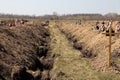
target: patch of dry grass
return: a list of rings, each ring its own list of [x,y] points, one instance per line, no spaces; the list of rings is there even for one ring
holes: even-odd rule
[[[63,26],[60,26],[61,29],[65,31],[69,34],[71,33],[71,35],[75,35],[76,38],[81,42],[85,42],[86,46],[87,47],[92,48],[94,52],[98,54],[98,56],[93,60],[81,58],[79,55],[80,55],[80,52],[74,49],[73,48],[69,42],[67,40],[64,35],[61,35],[61,33],[58,29],[51,27],[52,31],[50,31],[54,34],[54,38],[55,42],[51,44],[56,47],[53,48],[53,53],[59,54],[60,56],[56,59],[53,70],[52,71],[52,75],[57,76],[58,78],[58,80],[70,80],[68,79],[77,80],[118,80],[120,79],[119,74],[113,73],[110,72],[115,72],[111,69],[107,69],[106,61],[107,59],[107,49],[104,48],[105,45],[108,45],[108,38],[102,34],[98,34],[98,32],[94,30],[92,30],[93,24],[91,23],[92,24],[86,23],[86,24],[81,26],[77,26],[74,24],[70,25],[67,23],[68,24],[63,23]],[[90,27],[87,27],[88,24],[89,24]],[[114,45],[117,44],[116,42]],[[103,71],[103,72],[100,71],[104,70]],[[93,70],[96,69],[98,70]],[[93,66],[95,67],[92,67]]]

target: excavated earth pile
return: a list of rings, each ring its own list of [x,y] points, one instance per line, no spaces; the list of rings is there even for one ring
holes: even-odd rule
[[[57,26],[61,32],[65,35],[70,42],[72,42],[74,48],[80,50],[81,54],[80,55],[86,58],[92,59],[91,60],[92,66],[98,71],[112,72],[119,73],[120,70],[119,59],[120,54],[119,50],[120,38],[116,36],[114,36],[112,37],[112,41],[116,43],[112,44],[112,48],[111,63],[112,66],[109,70],[108,67],[107,62],[108,58],[107,60],[108,54],[107,56],[108,52],[108,47],[104,47],[107,46],[109,43],[109,38],[110,37],[106,36],[98,31],[93,29],[92,26],[93,28],[93,22],[86,22],[85,24],[78,26],[77,26],[73,24],[70,25],[70,23],[62,23],[57,25],[59,26]],[[115,26],[115,23],[112,25]]]
[[[48,54],[50,54],[49,49],[50,35],[49,30],[45,28],[42,26],[26,26],[22,27],[15,27],[11,28],[7,27],[0,27],[0,80],[40,80],[45,79],[49,80],[50,78],[50,71],[48,71],[52,68],[53,64],[54,61],[52,57],[48,57]],[[43,71],[47,70],[46,71],[46,72]]]

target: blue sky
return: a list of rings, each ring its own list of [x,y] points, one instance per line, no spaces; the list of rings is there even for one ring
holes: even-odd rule
[[[120,0],[0,0],[0,13],[4,13],[17,14],[34,15],[38,15],[53,14],[51,13],[56,12],[61,15],[62,14],[66,14],[83,13],[98,13],[105,14],[111,12],[117,13],[120,14]]]

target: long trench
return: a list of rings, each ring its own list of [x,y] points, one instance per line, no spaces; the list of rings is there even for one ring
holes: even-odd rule
[[[52,70],[51,71],[51,75],[52,75],[51,79],[56,80],[89,80],[87,79],[92,80],[99,80],[97,76],[95,76],[96,72],[93,71],[88,60],[85,58],[83,58],[79,55],[81,55],[81,52],[80,51],[75,49],[74,47],[73,49],[73,46],[67,39],[64,34],[62,34],[60,30],[55,26],[51,26],[50,29],[52,39],[51,42],[52,54],[56,56],[54,66]]]

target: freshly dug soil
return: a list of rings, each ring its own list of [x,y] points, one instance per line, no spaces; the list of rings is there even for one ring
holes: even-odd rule
[[[23,27],[11,27],[13,28],[5,27],[0,27],[0,80],[34,80],[34,78],[32,74],[27,72],[28,70],[35,71],[38,69],[41,71],[43,71],[45,65],[47,65],[46,69],[50,67],[45,63],[40,60],[41,57],[43,57],[47,56],[47,53],[49,49],[50,35],[49,30],[48,30],[42,26],[25,26]],[[47,60],[46,58],[45,60]]]

